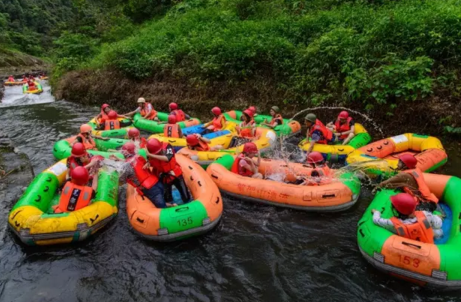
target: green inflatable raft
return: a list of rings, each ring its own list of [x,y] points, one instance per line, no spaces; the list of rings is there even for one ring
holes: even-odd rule
[[[99,173],[98,187],[96,193],[90,205],[76,211],[57,214],[54,214],[53,206],[59,204],[60,194],[58,190],[65,183],[67,171],[66,160],[62,160],[53,165],[35,177],[23,195],[12,209],[9,215],[9,225],[15,234],[27,245],[46,245],[75,242],[84,240],[109,223],[118,214],[118,175],[116,171],[112,172],[101,169]]]
[[[281,136],[282,135],[287,136],[296,134],[300,132],[301,128],[300,123],[294,120],[287,119],[283,119],[284,122],[283,125],[276,126],[273,130],[276,132],[277,136]],[[224,115],[227,121],[235,122],[236,124],[240,124],[241,122],[242,111],[233,110],[228,112],[224,113]],[[269,121],[273,118],[269,115],[259,115],[259,114],[254,117],[254,119],[258,127],[271,128],[266,126],[261,125],[265,120]]]
[[[359,249],[367,261],[375,267],[390,274],[418,284],[441,289],[461,289],[461,236],[460,231],[461,219],[461,201],[459,191],[461,184],[461,179],[453,176],[430,174],[424,174],[424,178],[429,188],[439,199],[439,203],[445,215],[442,229],[444,234],[442,238],[436,239],[434,243],[424,243],[399,236],[373,223],[372,209],[380,210],[382,218],[390,218],[394,216],[390,197],[400,192],[392,190],[383,190],[378,193],[359,222],[357,235]]]
[[[163,133],[165,124],[159,123],[152,120],[148,120],[144,118],[137,112],[133,117],[133,124],[136,128],[152,133]],[[185,128],[197,125],[201,123],[199,119],[195,118],[190,118],[192,119],[181,122],[177,122],[180,128]],[[158,119],[163,122],[167,122],[169,113],[159,112],[157,114]]]

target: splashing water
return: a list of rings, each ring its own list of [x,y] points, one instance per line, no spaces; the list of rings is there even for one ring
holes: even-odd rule
[[[24,94],[21,86],[7,86],[5,87],[3,99],[1,100],[0,107],[22,106],[26,105],[41,104],[48,103],[56,101],[55,100],[51,93],[51,87],[49,86],[47,81],[41,81],[43,92],[40,94]]]

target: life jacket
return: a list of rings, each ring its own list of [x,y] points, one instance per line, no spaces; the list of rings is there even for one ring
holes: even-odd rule
[[[15,82],[15,79],[13,77],[9,77],[8,80],[8,82]]]
[[[147,102],[145,102],[143,107],[140,107],[141,110],[140,111],[141,114],[145,119],[152,120],[157,116],[157,111],[155,111],[152,104]],[[146,109],[149,108],[150,108],[150,112]]]
[[[89,205],[92,197],[93,191],[92,187],[76,185],[70,181],[68,181],[63,188],[60,198],[58,206],[55,210],[55,213],[60,213],[76,211]]]
[[[209,151],[209,145],[205,142],[199,139],[199,143],[197,145],[191,146],[189,144],[189,148],[192,150],[201,151]]]
[[[426,183],[423,176],[423,172],[418,168],[416,168],[416,169],[403,171],[403,172],[411,175],[416,181],[418,185],[418,189],[421,194],[421,196],[415,196],[413,191],[406,187],[404,187],[404,191],[417,198],[422,197],[424,200],[436,203],[438,203],[438,198],[432,193],[431,192]]]
[[[167,143],[163,143],[162,149],[167,157],[173,155],[168,163],[167,162],[155,159],[149,158],[149,162],[153,169],[158,173],[163,173],[169,175],[165,179],[172,180],[182,175],[181,167],[177,164],[175,156],[175,152],[172,146]],[[171,170],[175,174],[173,175],[169,174]]]
[[[32,82],[28,84],[28,90],[32,90],[36,89],[36,86],[34,82]]]
[[[108,121],[108,115],[103,111],[105,110],[101,110],[100,115],[100,117],[98,119],[98,123],[101,124],[105,122],[107,119]]]
[[[179,133],[179,129],[180,129],[178,124],[166,124],[164,127],[164,137],[178,138],[180,137]]]
[[[422,211],[416,211],[415,214],[417,221],[416,223],[408,225],[403,223],[399,218],[393,217],[390,219],[394,225],[395,228],[398,235],[403,237],[422,242],[427,243],[434,243],[434,237],[433,230],[429,222],[426,217]]]
[[[276,114],[271,120],[270,125],[273,126],[275,125],[276,121],[279,121],[279,125],[282,125],[283,123],[283,119],[281,115],[280,114]]]
[[[222,130],[226,121],[226,120],[223,114],[222,114],[217,117],[214,117],[212,121],[213,131],[218,131]]]
[[[153,187],[159,180],[157,176],[152,173],[147,169],[144,169],[144,165],[147,163],[146,159],[139,155],[135,155],[134,157],[127,160],[133,168],[135,175],[135,179],[128,179],[127,182],[131,185],[136,188],[138,194],[143,195],[142,189],[149,189]]]
[[[351,117],[348,117],[345,123],[343,124],[341,124],[339,118],[336,120],[335,125],[335,129],[337,133],[340,133],[348,131],[351,129],[350,123],[352,119]],[[348,137],[348,135],[342,135],[341,134],[340,139],[344,139]]]
[[[319,130],[322,134],[323,138],[321,140],[317,141],[317,143],[322,144],[326,144],[333,139],[333,132],[324,126],[322,122],[321,122],[317,119],[315,124],[311,126],[308,137],[310,138],[312,136],[313,132]]]
[[[120,123],[118,119],[114,119],[116,120],[105,120],[104,125],[104,130],[113,130],[120,129]]]
[[[243,122],[240,125],[240,136],[243,137],[253,137],[252,132],[252,128],[255,124],[255,122],[252,118],[251,121],[247,123]]]
[[[86,138],[81,134],[76,135],[81,138],[83,144],[86,150],[96,149],[96,144],[92,137],[88,139]]]
[[[171,113],[175,115],[176,117],[177,122],[185,121],[186,119],[185,113],[180,109],[176,109],[178,110],[173,110]]]
[[[241,163],[239,162],[245,158],[245,155],[243,154],[239,154],[234,161],[234,162],[231,168],[231,172],[232,172],[239,175],[249,177],[253,176],[255,174],[251,171],[246,169],[241,169],[239,164]]]

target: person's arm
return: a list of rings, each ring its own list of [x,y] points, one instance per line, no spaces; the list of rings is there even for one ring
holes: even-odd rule
[[[250,158],[248,162],[248,158],[244,158],[246,159],[240,161],[240,167],[244,168],[245,169],[254,173],[257,173],[258,171],[254,163]]]
[[[184,113],[186,120],[192,119],[191,118],[191,116],[185,113]]]
[[[204,142],[206,143],[210,143],[211,142],[210,139],[206,138],[202,136],[200,136],[199,139]]]
[[[394,233],[396,233],[396,231],[394,225],[390,219],[381,218],[381,212],[374,209],[372,210],[373,216],[373,223],[390,231]]]
[[[159,161],[169,162],[169,160],[167,156],[165,155],[158,155],[150,153],[146,150],[147,157],[154,159],[161,160]]]
[[[210,121],[210,122],[203,124],[203,128],[205,128],[209,127],[212,123],[214,121]]]
[[[183,138],[184,136],[180,127],[179,126],[178,131],[179,138]]]
[[[92,135],[93,140],[94,139],[98,139],[106,141],[110,139],[111,138],[105,137],[104,137],[97,135]]]
[[[355,133],[355,125],[352,125],[350,129],[350,130],[343,132],[339,133],[340,137],[342,135],[347,135],[351,133]]]
[[[403,187],[407,185],[407,174],[405,173],[400,173],[390,178],[389,179],[378,184],[378,188],[394,189]]]

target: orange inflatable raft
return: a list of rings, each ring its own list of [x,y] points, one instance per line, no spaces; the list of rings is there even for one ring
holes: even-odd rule
[[[130,223],[136,232],[149,239],[156,241],[173,241],[205,233],[209,231],[216,226],[221,218],[223,206],[221,195],[216,185],[202,168],[191,160],[181,155],[176,155],[177,163],[181,166],[186,184],[190,191],[193,197],[193,201],[175,207],[159,209],[151,201],[139,195],[131,185],[127,185],[127,198],[126,202],[127,212]]]
[[[352,173],[345,173],[338,176],[326,183],[314,186],[298,185],[269,180],[257,179],[241,176],[230,171],[235,158],[230,155],[225,155],[212,164],[207,168],[207,172],[218,186],[220,190],[232,196],[255,202],[307,211],[328,212],[341,211],[349,208],[355,204],[360,194],[360,182],[356,176]],[[259,168],[259,172],[264,175],[275,175],[284,177],[284,181],[292,182],[296,182],[296,176],[304,175],[309,176],[313,170],[302,164],[290,163],[288,167],[286,162],[279,160],[267,160],[262,160]]]

